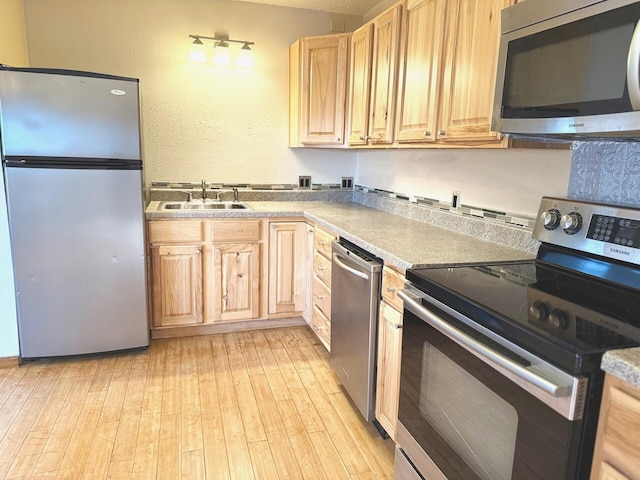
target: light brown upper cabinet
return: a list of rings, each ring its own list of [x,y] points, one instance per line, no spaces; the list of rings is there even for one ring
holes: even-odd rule
[[[350,91],[349,139],[350,145],[380,144],[391,144],[393,140],[398,50],[400,35],[401,5],[397,4],[383,13],[356,31],[352,37],[351,47],[352,51]]]
[[[500,31],[500,10],[514,4],[516,0],[407,0],[403,20],[398,96],[397,141],[401,143],[436,142],[440,144],[480,145],[485,144],[504,146],[501,135],[491,131],[490,126]]]
[[[369,135],[368,128],[371,76],[372,24],[366,24],[353,33],[351,41],[350,83],[349,96],[349,136],[348,140],[350,145],[362,145],[367,144]]]
[[[514,4],[516,0],[458,0],[447,2],[447,25],[440,116],[438,131],[438,138],[447,142],[500,142],[503,136],[490,130],[500,33],[500,21],[502,9]]]
[[[348,82],[348,70],[350,34],[339,34],[314,37],[301,38],[290,47],[289,58],[290,123],[289,146],[293,147],[308,146],[321,146],[334,147],[345,146],[346,93]]]
[[[399,142],[435,142],[437,132],[438,108],[440,86],[442,51],[444,40],[446,0],[408,0],[403,13],[403,31],[401,44],[400,67],[398,85],[397,130],[395,139]]]

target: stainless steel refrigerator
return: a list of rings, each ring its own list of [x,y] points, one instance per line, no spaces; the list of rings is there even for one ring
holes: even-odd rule
[[[2,67],[0,71],[0,138],[18,311],[20,354],[22,358],[50,357],[113,351],[147,346],[149,342],[146,294],[144,230],[138,80],[84,72],[44,69],[22,69]]]

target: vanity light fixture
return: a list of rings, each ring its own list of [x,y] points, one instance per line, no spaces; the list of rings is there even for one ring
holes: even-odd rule
[[[200,35],[194,35],[190,34],[189,37],[194,39],[190,56],[191,61],[199,63],[206,63],[207,59],[202,40],[209,40],[215,42],[213,63],[222,66],[231,66],[231,60],[229,44],[234,43],[242,44],[236,65],[243,68],[250,68],[254,66],[252,50],[250,47],[254,42],[243,40],[237,40],[229,39],[228,35],[222,34],[217,34],[213,37]]]

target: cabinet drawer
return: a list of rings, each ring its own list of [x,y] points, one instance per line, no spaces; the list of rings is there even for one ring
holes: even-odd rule
[[[260,241],[261,237],[261,220],[255,219],[227,219],[223,220],[210,222],[211,234],[212,241],[217,242],[237,242]]]
[[[148,234],[150,243],[177,243],[200,242],[203,240],[202,221],[187,220],[171,221],[152,221],[148,222]]]
[[[331,258],[331,242],[336,239],[336,236],[316,226],[315,228],[314,241],[314,249],[324,256],[329,259]]]
[[[322,313],[318,307],[314,305],[313,309],[313,313],[311,327],[314,332],[325,346],[330,351],[331,327],[330,322],[328,318]]]
[[[330,287],[331,285],[331,277],[332,265],[330,260],[326,257],[321,254],[317,251],[314,251],[314,262],[313,267],[314,273],[318,279],[322,281],[326,285]]]
[[[384,266],[382,274],[382,296],[385,301],[397,310],[401,312],[403,309],[403,301],[397,296],[397,292],[403,288],[404,288],[405,277],[402,275]]]
[[[331,296],[330,291],[321,281],[314,277],[313,286],[313,304],[319,308],[325,315],[329,320],[331,317]]]

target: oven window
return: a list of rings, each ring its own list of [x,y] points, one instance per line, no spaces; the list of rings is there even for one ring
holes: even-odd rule
[[[511,477],[518,424],[518,416],[516,410],[498,395],[472,376],[432,345],[425,343],[423,348],[422,367],[422,377],[420,385],[420,414],[474,472],[481,480],[509,480]]]

